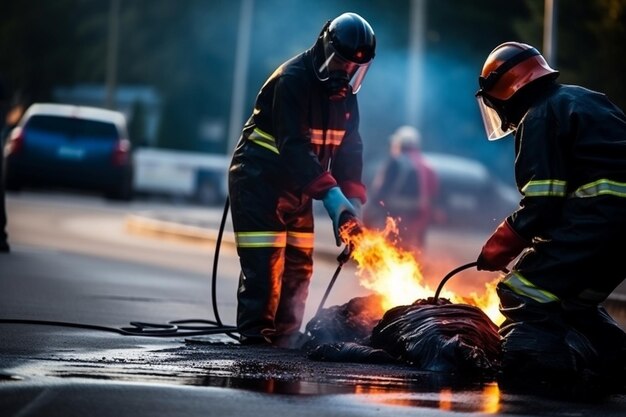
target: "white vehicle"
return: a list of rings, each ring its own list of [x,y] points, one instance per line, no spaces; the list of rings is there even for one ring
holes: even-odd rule
[[[134,154],[135,171],[134,182],[134,191],[139,194],[146,194],[165,195],[187,199],[210,205],[223,203],[227,195],[227,174],[230,158],[224,155],[208,154],[193,152],[147,148],[138,148]]]

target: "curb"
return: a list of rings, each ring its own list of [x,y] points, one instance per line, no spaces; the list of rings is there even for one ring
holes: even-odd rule
[[[124,223],[124,227],[127,232],[138,235],[148,236],[152,236],[198,243],[212,243],[216,242],[219,234],[218,225],[207,223],[197,222],[198,225],[192,225],[174,221],[175,220],[164,220],[149,216],[138,214],[130,214],[125,216]],[[333,247],[333,251],[324,250],[323,246],[315,248],[315,256],[327,260],[336,261],[342,249]],[[231,229],[226,229],[222,235],[222,240],[221,244],[236,247],[235,239]]]
[[[161,220],[136,214],[126,215],[124,222],[124,226],[127,231],[134,234],[148,235],[166,237],[176,239],[189,240],[197,242],[213,242],[217,240],[219,234],[217,230],[209,227],[196,226],[179,223],[173,221]],[[224,233],[222,236],[222,243],[235,245],[233,234]]]

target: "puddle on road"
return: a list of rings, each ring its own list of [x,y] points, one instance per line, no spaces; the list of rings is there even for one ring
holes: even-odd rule
[[[363,378],[359,380],[358,376],[346,375],[345,379],[339,378],[329,378],[328,382],[307,379],[287,380],[275,378],[259,378],[207,375],[199,384],[205,386],[248,390],[268,394],[302,396],[315,396],[347,394],[360,404],[367,403],[384,406],[396,406],[420,409],[434,409],[446,412],[477,413],[489,415],[528,415],[558,417],[567,417],[585,415],[622,415],[624,405],[619,396],[614,401],[610,397],[604,398],[563,397],[547,394],[512,392],[501,389],[497,382],[471,383],[464,385],[454,381],[449,385],[445,382],[453,377],[426,373],[414,379],[379,377]]]
[[[496,383],[489,383],[462,388],[442,387],[433,391],[431,383],[439,384],[436,381],[442,379],[437,375],[425,375],[422,381],[393,378],[364,378],[360,380],[350,376],[343,380],[339,379],[324,382],[302,379],[293,381],[273,378],[257,379],[246,377],[239,377],[207,375],[203,380],[201,385],[208,386],[249,390],[269,394],[296,395],[322,395],[355,394],[363,401],[385,405],[431,408],[449,411],[466,412],[478,412],[492,414],[501,412],[501,400],[500,391]],[[428,379],[432,379],[429,383],[423,384]]]

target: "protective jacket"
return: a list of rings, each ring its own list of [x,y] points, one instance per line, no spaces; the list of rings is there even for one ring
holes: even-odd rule
[[[362,142],[358,131],[359,117],[356,96],[351,94],[343,101],[329,101],[326,91],[313,73],[310,50],[281,65],[263,86],[257,98],[253,114],[245,125],[239,146],[248,140],[270,151],[266,156],[269,164],[280,166],[285,176],[282,186],[288,191],[319,199],[334,185],[339,185],[347,198],[359,198],[363,204],[366,198],[365,188],[361,181],[362,167]]]
[[[501,369],[503,376],[512,375],[514,380],[542,376],[546,378],[581,375],[588,369],[600,382],[623,381],[626,364],[626,334],[600,304],[626,277],[624,259],[626,228],[626,116],[602,94],[579,87],[552,83],[546,91],[533,103],[517,128],[515,139],[515,171],[517,185],[523,196],[518,210],[506,219],[509,225],[531,245],[497,287],[500,303],[500,310],[506,319],[500,329],[503,356]]]
[[[580,87],[554,83],[530,108],[518,127],[515,138],[515,172],[518,189],[523,196],[518,210],[506,220],[520,236],[532,243],[532,249],[523,256],[504,282],[517,293],[531,298],[540,303],[559,301],[576,305],[594,306],[603,301],[626,276],[626,267],[622,258],[625,250],[626,220],[626,115],[603,94]]]
[[[331,187],[339,185],[346,197],[359,199],[365,203],[365,186],[361,183],[362,163],[362,142],[358,131],[359,117],[356,95],[350,94],[342,101],[330,101],[323,84],[314,74],[310,49],[291,59],[279,67],[264,84],[258,94],[253,112],[245,125],[233,156],[229,172],[229,193],[233,223],[242,272],[238,293],[238,326],[241,336],[273,338],[291,337],[300,327],[312,269],[313,232],[312,199],[321,199]]]

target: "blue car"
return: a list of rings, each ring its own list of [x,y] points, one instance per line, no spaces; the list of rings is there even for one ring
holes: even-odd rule
[[[106,197],[121,200],[128,200],[132,198],[133,190],[133,162],[124,113],[93,107],[48,103],[35,103],[28,108],[17,125],[11,132],[5,145],[5,185],[8,190],[17,191],[25,187],[60,187],[102,192]]]

